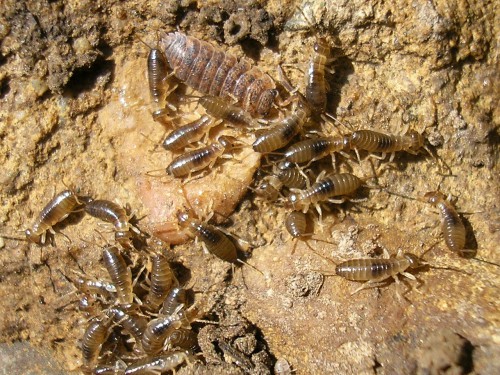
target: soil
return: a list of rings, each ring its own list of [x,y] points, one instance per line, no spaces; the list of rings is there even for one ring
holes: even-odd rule
[[[21,237],[53,195],[71,186],[86,195],[130,205],[141,229],[176,246],[160,245],[181,280],[195,291],[193,299],[202,306],[203,318],[217,323],[196,323],[201,353],[199,362],[181,367],[177,373],[272,373],[276,359],[285,357],[297,374],[387,374],[500,373],[500,345],[499,266],[500,221],[498,71],[499,10],[495,1],[414,1],[410,7],[405,1],[334,3],[319,1],[139,1],[117,2],[5,1],[0,12],[0,216],[0,356],[7,373],[64,373],[81,371],[80,341],[91,317],[78,308],[79,296],[72,281],[77,273],[92,279],[109,279],[102,264],[102,234],[110,243],[114,235],[93,218],[78,213],[55,228],[54,246],[41,246],[8,237]],[[212,131],[211,139],[224,132],[238,136],[244,146],[200,178],[186,183],[166,176],[165,168],[175,155],[152,151],[166,130],[152,119],[146,68],[148,49],[141,40],[155,47],[160,31],[177,31],[205,40],[240,58],[248,58],[278,81],[277,66],[283,64],[293,86],[304,92],[304,71],[317,37],[324,37],[333,48],[327,111],[348,127],[400,134],[408,127],[424,134],[430,154],[397,153],[393,164],[361,154],[361,164],[354,157],[342,165],[354,174],[368,178],[377,175],[360,194],[366,201],[325,206],[322,222],[312,213],[315,235],[307,242],[292,240],[284,228],[286,210],[281,203],[264,201],[249,189],[263,160],[247,146],[256,136],[221,126]],[[350,295],[360,284],[329,275],[340,260],[380,256],[384,249],[394,255],[400,250],[420,255],[432,247],[423,257],[430,265],[414,273],[418,281],[404,280]],[[205,252],[189,233],[180,233],[175,213],[189,205],[201,219],[216,211],[215,220],[242,239],[242,258],[257,270],[245,265],[234,267]],[[475,259],[462,258],[447,249],[441,234],[439,213],[417,198],[435,189],[451,195],[467,227],[467,248],[475,250]],[[193,103],[182,102],[187,93],[181,85],[172,98],[183,117],[174,121],[181,124],[197,117]],[[331,120],[320,127],[324,133],[334,135],[346,130]],[[326,158],[314,168],[331,168],[331,158]]]

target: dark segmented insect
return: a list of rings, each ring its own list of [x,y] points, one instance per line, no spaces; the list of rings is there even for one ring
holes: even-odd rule
[[[185,306],[187,301],[187,296],[186,289],[180,286],[176,286],[171,289],[167,295],[163,302],[163,307],[161,311],[163,315],[169,316],[175,313],[179,309],[181,305]]]
[[[236,57],[224,52],[208,43],[176,31],[175,33],[163,34],[161,43],[170,66],[173,70],[176,77],[187,85],[204,94],[223,97],[236,98],[239,106],[252,115],[265,116],[270,110],[277,95],[275,84],[271,77],[249,63],[245,60],[238,61]]]
[[[329,174],[325,176],[322,172],[318,177],[317,181],[308,189],[300,190],[292,189],[292,193],[289,195],[287,205],[298,211],[307,212],[311,204],[316,206],[320,213],[318,202],[327,201],[333,203],[341,203],[344,199],[338,200],[332,199],[332,197],[349,195],[358,189],[364,183],[361,179],[354,175],[349,173],[333,174]]]
[[[200,140],[210,129],[219,123],[214,121],[208,116],[204,115],[198,119],[174,130],[166,136],[162,143],[163,148],[169,151],[176,151],[184,148],[190,144]]]
[[[173,371],[175,374],[175,368],[184,363],[189,361],[189,354],[185,351],[176,351],[151,358],[147,358],[139,361],[133,364],[128,366],[125,372],[126,375],[140,375],[155,374],[164,373],[168,371]]]
[[[35,220],[31,228],[26,229],[25,233],[27,240],[38,244],[45,244],[46,236],[47,231],[54,233],[52,227],[66,218],[80,206],[83,205],[78,196],[71,190],[64,190],[53,198],[42,210],[39,215]]]
[[[224,153],[231,149],[234,145],[235,141],[234,137],[226,136],[219,136],[216,142],[208,146],[185,153],[177,157],[170,163],[166,169],[167,173],[176,178],[188,176],[192,173],[202,170],[208,167],[213,166],[218,159],[225,156]]]
[[[175,313],[168,316],[164,316],[151,320],[147,325],[142,337],[142,347],[145,353],[149,355],[153,355],[159,353],[163,349],[165,340],[171,333],[182,326],[182,322],[179,320],[179,316]]]
[[[83,337],[81,346],[82,352],[83,366],[88,369],[89,369],[96,365],[100,352],[102,346],[106,340],[108,336],[110,331],[111,319],[105,317],[105,319],[92,322],[88,327],[85,332]]]
[[[299,133],[310,117],[311,111],[304,98],[300,94],[296,94],[297,99],[298,97],[296,108],[290,112],[284,119],[274,122],[270,124],[270,129],[262,132],[255,141],[252,146],[255,151],[261,153],[269,153],[283,147],[289,143],[295,135]]]
[[[473,254],[473,250],[464,249],[466,242],[466,232],[465,227],[459,215],[449,200],[445,196],[445,195],[438,191],[425,193],[424,197],[425,201],[438,208],[440,212],[442,225],[442,231],[447,247],[461,256]]]
[[[227,121],[235,125],[240,125],[254,127],[258,126],[256,120],[252,118],[250,114],[241,108],[236,106],[226,98],[211,96],[204,96],[199,99],[199,103],[204,107],[207,113],[215,118]]]
[[[177,216],[180,225],[187,228],[196,236],[203,241],[208,251],[220,259],[230,263],[235,263],[239,262],[236,247],[232,241],[219,229],[211,225],[203,223],[201,221],[191,218],[187,212],[180,212]]]
[[[197,350],[198,346],[198,337],[197,333],[190,329],[180,328],[175,331],[167,338],[166,342],[166,346],[171,349],[178,348],[188,350],[193,353]]]
[[[285,161],[279,163],[275,169],[275,174],[284,186],[288,188],[300,189],[304,189],[308,186],[309,181],[306,175],[297,167],[296,167],[290,162]]]
[[[115,240],[126,248],[132,248],[131,242],[133,235],[131,231],[137,232],[137,229],[132,226],[129,222],[129,218],[125,209],[119,205],[109,200],[94,200],[85,205],[85,212],[91,216],[97,218],[113,225],[115,230]]]
[[[288,161],[296,163],[302,163],[315,161],[335,152],[340,152],[349,148],[349,138],[347,137],[323,137],[301,141],[294,144],[287,149],[285,153],[285,156]]]
[[[281,189],[283,184],[277,176],[271,175],[269,176],[265,176],[259,183],[255,189],[255,193],[259,196],[264,198],[270,201],[276,201],[281,195]]]
[[[306,83],[305,96],[314,113],[319,114],[324,113],[326,109],[326,104],[328,85],[325,76],[326,65],[330,63],[332,60],[330,56],[331,50],[326,40],[322,38],[318,38],[314,45],[314,52],[309,61],[306,77]]]
[[[390,160],[391,162],[394,157],[394,153],[400,151],[405,151],[412,154],[417,154],[420,149],[424,146],[424,139],[422,135],[415,130],[411,130],[403,135],[391,135],[373,131],[371,130],[358,130],[349,135],[349,147],[357,152],[358,150],[362,150],[370,152],[382,152],[381,160],[385,158],[387,153],[392,153]]]
[[[285,226],[290,235],[294,238],[303,238],[309,235],[306,231],[307,227],[306,214],[300,211],[291,211],[286,217],[285,222]]]
[[[104,264],[117,291],[117,299],[120,304],[129,304],[133,302],[132,281],[132,274],[130,269],[121,255],[117,247],[112,246],[104,249],[103,252],[103,258]]]
[[[135,339],[136,345],[138,345],[137,351],[139,349],[141,344],[142,336],[145,330],[147,325],[147,320],[143,317],[129,314],[122,309],[117,307],[113,307],[108,310],[108,315],[119,325]]]
[[[167,296],[172,287],[178,286],[178,282],[173,272],[167,259],[162,254],[158,254],[152,257],[152,264],[150,288],[148,295],[146,297],[145,303],[149,309],[157,309]]]
[[[396,257],[385,259],[354,259],[348,260],[337,265],[335,271],[337,275],[352,281],[367,281],[363,285],[356,289],[352,294],[368,287],[375,287],[380,283],[392,277],[397,281],[397,275],[400,274],[412,280],[416,280],[415,276],[407,272],[408,269],[414,269],[423,266],[425,263],[420,260],[416,255],[409,253],[402,254],[399,251]]]
[[[172,70],[170,68],[165,55],[160,49],[148,46],[150,49],[147,59],[147,65],[148,79],[151,99],[154,109],[153,114],[153,118],[155,121],[159,120],[165,113],[165,105],[167,105],[166,99],[172,91],[173,92],[177,87],[169,88],[168,79],[172,74]]]

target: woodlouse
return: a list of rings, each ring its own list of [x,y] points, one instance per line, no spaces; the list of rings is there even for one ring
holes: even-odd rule
[[[170,66],[173,70],[176,77],[187,85],[204,94],[223,97],[236,98],[243,109],[253,115],[265,116],[270,110],[277,95],[275,84],[271,77],[255,67],[245,60],[239,60],[230,54],[226,53],[206,42],[179,32],[162,35],[161,43]]]

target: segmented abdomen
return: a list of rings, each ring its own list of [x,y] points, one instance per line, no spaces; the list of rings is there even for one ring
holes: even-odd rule
[[[336,266],[336,274],[349,280],[356,281],[381,280],[391,277],[405,270],[408,266],[408,261],[405,259],[352,259],[341,263]]]
[[[370,152],[390,152],[401,151],[403,147],[402,144],[402,140],[400,136],[389,135],[369,130],[360,130],[352,133],[351,138],[351,147],[355,149],[362,150]]]
[[[174,71],[175,76],[189,86],[204,94],[208,94],[213,96],[234,97],[238,99],[239,105],[249,113],[264,116],[269,112],[277,94],[274,82],[271,77],[255,67],[245,60],[240,61],[235,57],[216,48],[208,43],[181,33],[176,32],[163,35],[161,43],[170,66]]]
[[[464,225],[458,214],[453,207],[449,207],[450,205],[446,202],[442,202],[438,204],[438,208],[440,209],[442,217],[442,230],[447,246],[453,251],[460,253],[464,249],[466,240],[466,233]]]

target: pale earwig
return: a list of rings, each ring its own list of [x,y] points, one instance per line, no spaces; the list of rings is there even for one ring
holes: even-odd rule
[[[415,276],[407,272],[408,269],[415,269],[427,265],[420,258],[413,254],[407,253],[402,254],[400,250],[395,258],[381,259],[354,259],[348,260],[337,265],[335,271],[336,275],[340,276],[349,280],[356,281],[365,281],[365,283],[355,290],[352,295],[366,288],[379,286],[386,280],[392,277],[397,282],[397,275],[400,274],[412,280],[416,280]]]
[[[106,281],[98,280],[87,280],[81,277],[78,277],[75,282],[77,289],[83,293],[97,295],[105,297],[107,299],[111,299],[113,294],[116,293],[116,287],[111,283]]]
[[[226,98],[214,96],[204,96],[199,99],[199,104],[203,106],[208,114],[214,117],[214,118],[227,121],[235,125],[240,125],[244,126],[257,127],[258,125],[251,115],[240,107],[238,107]]]
[[[47,230],[54,234],[53,227],[55,224],[59,223],[65,219],[80,206],[84,204],[74,192],[70,190],[64,190],[53,198],[42,210],[39,215],[35,220],[31,228],[26,229],[25,233],[27,240],[38,244],[45,244]]]
[[[89,369],[96,365],[100,352],[102,346],[106,340],[110,332],[111,320],[112,319],[106,318],[105,319],[92,322],[88,327],[85,332],[83,337],[81,346],[82,352],[83,366],[88,369]]]
[[[157,309],[172,289],[172,287],[178,286],[178,282],[173,272],[167,259],[162,255],[159,254],[152,257],[152,265],[151,276],[150,289],[145,301],[146,306],[150,309]]]
[[[108,247],[103,250],[103,258],[104,264],[117,291],[117,299],[120,304],[132,304],[134,297],[132,290],[132,274],[130,269],[121,255],[117,247],[111,246],[113,247]]]
[[[291,189],[292,193],[289,195],[287,204],[294,210],[301,211],[305,213],[309,210],[309,205],[316,205],[317,209],[319,208],[318,202],[327,201],[333,203],[342,203],[343,199],[339,200],[331,199],[336,196],[343,196],[351,194],[363,185],[363,181],[354,175],[349,173],[334,174],[330,174],[323,177],[323,172],[318,176],[318,180],[309,188],[304,190],[299,190]]]
[[[465,227],[459,215],[449,200],[440,191],[435,191],[433,192],[429,192],[424,195],[424,200],[439,209],[441,215],[442,231],[447,247],[451,250],[464,257],[475,252],[472,250],[464,249],[466,242],[466,232]]]
[[[186,362],[189,362],[189,354],[185,351],[176,351],[151,358],[146,358],[128,366],[125,372],[125,375],[139,375],[166,373],[167,371],[171,371],[175,372],[176,367]]]
[[[112,224],[115,230],[115,240],[127,249],[132,247],[131,241],[133,237],[133,233],[130,231],[138,232],[138,230],[129,223],[129,217],[126,210],[118,204],[108,200],[93,200],[85,205],[85,212],[91,216]]]
[[[287,149],[285,153],[285,156],[288,161],[296,163],[302,163],[315,161],[331,154],[349,149],[349,139],[346,135],[345,137],[323,137],[301,141],[294,144]]]
[[[298,94],[295,95],[298,99],[296,108],[289,113],[288,116],[281,120],[279,120],[270,124],[270,129],[263,132],[256,139],[252,146],[255,151],[261,153],[270,153],[287,145],[292,139],[296,135],[300,132],[309,119],[311,111],[304,98]]]
[[[380,159],[384,159],[387,153],[391,153],[390,163],[392,161],[396,152],[401,151],[405,151],[412,154],[418,154],[419,150],[424,147],[424,139],[422,135],[416,131],[412,130],[403,135],[391,135],[373,131],[371,130],[358,130],[349,135],[349,148],[354,150],[357,152],[360,150],[371,152],[382,152]]]
[[[165,137],[162,143],[163,148],[169,151],[176,151],[184,148],[190,144],[199,141],[210,129],[219,123],[214,121],[208,116],[204,115],[198,119],[185,125],[175,129]]]
[[[208,43],[181,33],[162,34],[162,45],[169,64],[173,70],[176,77],[187,85],[204,94],[223,97],[236,98],[239,106],[252,115],[265,116],[270,110],[277,95],[277,91],[274,82],[271,77],[249,63],[245,60],[238,61],[236,57],[224,52]]]
[[[153,355],[159,353],[163,349],[165,340],[171,333],[182,326],[182,322],[180,320],[178,315],[175,313],[172,315],[159,317],[150,321],[147,326],[142,336],[142,347],[145,353],[149,355]]]
[[[166,169],[168,174],[174,177],[184,177],[201,170],[214,165],[217,160],[222,157],[225,157],[224,153],[228,151],[233,147],[235,142],[232,136],[220,136],[215,143],[205,147],[182,154],[173,160]]]

